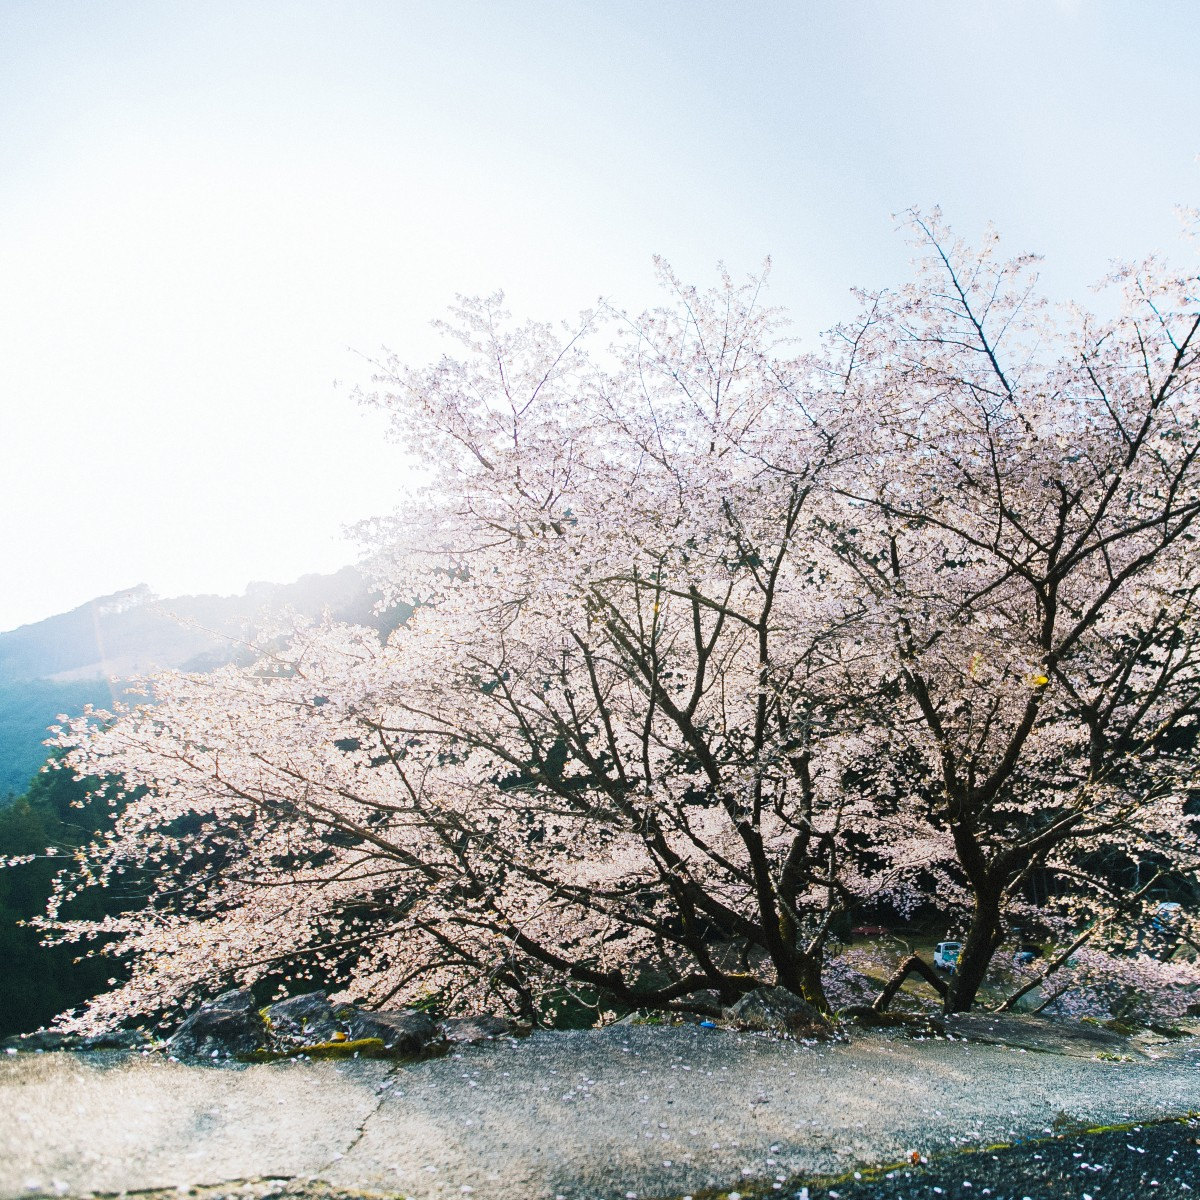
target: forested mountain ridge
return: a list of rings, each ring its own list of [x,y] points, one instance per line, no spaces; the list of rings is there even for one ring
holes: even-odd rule
[[[0,634],[0,683],[40,679],[58,682],[88,679],[126,678],[156,669],[204,669],[235,658],[241,643],[267,615],[289,608],[304,616],[316,616],[327,609],[340,618],[369,623],[373,599],[361,574],[351,566],[331,575],[307,575],[291,584],[252,583],[238,596],[200,595],[157,598],[145,584],[94,599],[68,612]]]
[[[400,614],[373,615],[376,597],[357,568],[348,567],[329,575],[309,574],[290,584],[253,583],[237,596],[199,595],[157,599],[145,584],[92,600],[68,612],[0,634],[0,803],[21,792],[47,756],[42,740],[60,712],[78,713],[87,703],[105,707],[121,696],[120,681],[157,670],[208,670],[247,655],[246,642],[285,609],[310,618],[329,611],[336,619],[389,627]]]

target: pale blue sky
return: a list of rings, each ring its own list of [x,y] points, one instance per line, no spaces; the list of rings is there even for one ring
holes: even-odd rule
[[[505,289],[518,313],[567,316],[605,294],[632,308],[655,301],[650,256],[663,253],[685,277],[704,283],[719,259],[741,274],[773,255],[772,300],[790,307],[804,336],[851,314],[850,286],[900,282],[909,254],[890,217],[910,204],[939,205],[971,237],[992,219],[1011,248],[1046,254],[1045,279],[1058,295],[1077,294],[1116,257],[1178,248],[1172,205],[1200,200],[1196,111],[1200,6],[1195,0],[874,0],[778,3],[558,2],[97,3],[6,0],[0,7],[0,548],[0,630],[144,580],[161,593],[240,590],[250,578],[283,580],[351,560],[342,525],[391,507],[406,465],[348,394],[381,344],[421,359],[436,348],[427,324],[456,294]]]

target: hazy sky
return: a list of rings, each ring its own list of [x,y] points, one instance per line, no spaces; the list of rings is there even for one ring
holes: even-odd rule
[[[638,0],[148,3],[1,0],[0,38],[0,630],[145,580],[157,592],[240,591],[250,579],[286,580],[353,560],[344,525],[393,507],[406,463],[350,396],[382,344],[421,360],[437,350],[428,324],[457,294],[505,289],[519,314],[569,316],[603,294],[633,308],[656,300],[650,256],[663,253],[687,279],[708,282],[719,259],[741,274],[773,255],[772,300],[790,307],[806,335],[853,313],[849,287],[902,281],[909,253],[891,218],[910,204],[938,205],[971,237],[992,219],[1011,248],[1047,254],[1044,276],[1057,294],[1076,294],[1115,257],[1178,249],[1172,205],[1199,201],[1200,3],[1190,0],[793,0],[789,3]]]

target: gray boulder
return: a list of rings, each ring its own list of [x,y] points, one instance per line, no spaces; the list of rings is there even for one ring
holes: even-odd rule
[[[272,1048],[270,1033],[248,987],[226,992],[203,1004],[188,1017],[168,1042],[169,1053],[178,1058],[217,1058],[249,1055]]]
[[[440,1039],[439,1029],[428,1016],[414,1010],[371,1012],[346,1004],[332,1004],[322,990],[289,998],[271,1005],[265,1011],[268,1027],[279,1048],[285,1051],[320,1046],[331,1049],[341,1041],[354,1042],[366,1039],[379,1039],[387,1053],[398,1057],[419,1056]]]
[[[349,1037],[349,1017],[355,1010],[345,1005],[334,1007],[322,990],[286,998],[265,1008],[266,1023],[273,1038],[284,1046],[303,1046],[325,1043]]]
[[[832,1030],[827,1018],[815,1007],[786,989],[779,987],[762,987],[749,992],[724,1011],[725,1019],[739,1029],[783,1033],[807,1037],[825,1037],[831,1035]]]
[[[347,1006],[348,1034],[351,1040],[380,1039],[385,1050],[397,1057],[420,1057],[434,1052],[441,1047],[442,1039],[433,1020],[426,1013],[410,1010],[368,1012]]]

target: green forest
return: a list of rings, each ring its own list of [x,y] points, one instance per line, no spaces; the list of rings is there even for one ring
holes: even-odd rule
[[[40,931],[24,923],[44,913],[53,878],[67,856],[108,821],[110,811],[104,801],[88,801],[86,793],[95,780],[77,781],[68,770],[49,770],[35,775],[24,793],[0,810],[0,863],[35,854],[34,860],[0,868],[0,983],[0,1037],[41,1027],[57,1015],[103,990],[121,966],[109,958],[81,959],[79,946],[42,947]],[[73,903],[64,915],[95,918],[120,909],[121,897],[94,888]]]

